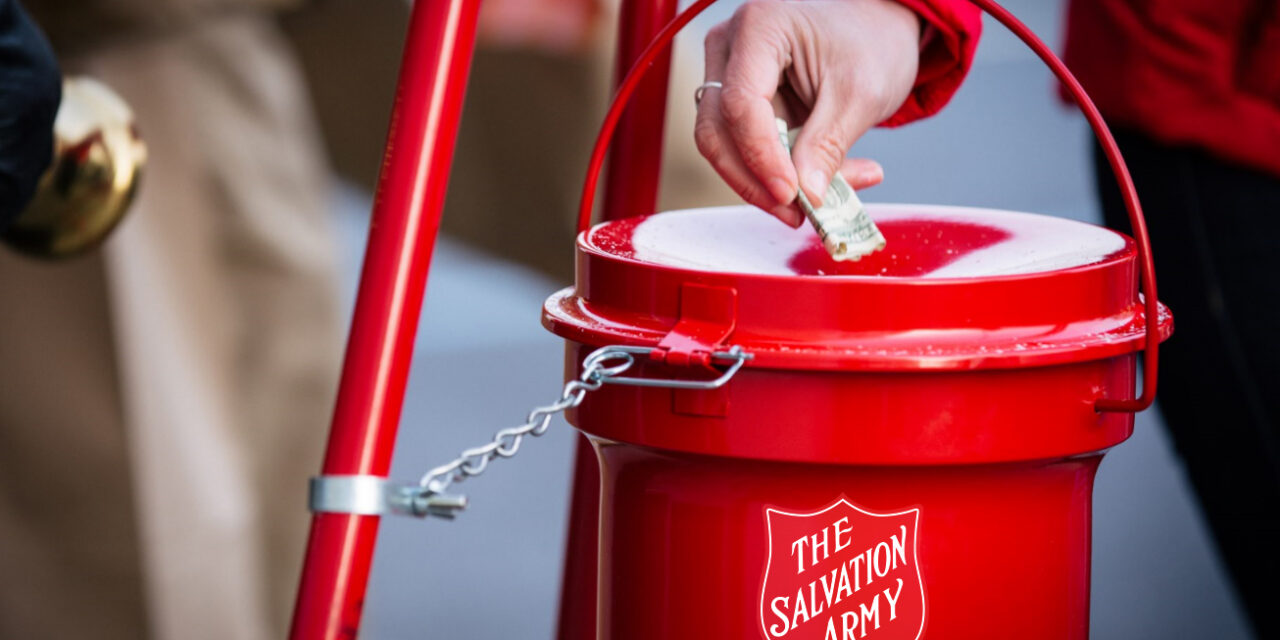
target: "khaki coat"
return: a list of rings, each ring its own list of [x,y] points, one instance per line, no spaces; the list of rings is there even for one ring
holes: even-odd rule
[[[342,341],[335,287],[335,251],[326,210],[330,179],[297,68],[271,17],[258,11],[228,9],[168,31],[158,29],[62,55],[65,70],[99,77],[134,107],[151,156],[134,209],[102,250],[62,264],[43,264],[0,250],[0,545],[0,629],[4,638],[106,638],[261,639],[285,636],[308,517],[305,506],[306,478],[317,471],[331,407]]]

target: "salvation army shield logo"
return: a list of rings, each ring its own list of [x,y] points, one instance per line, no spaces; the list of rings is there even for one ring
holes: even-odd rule
[[[894,513],[877,513],[864,510],[842,498],[819,512],[795,513],[773,508],[766,508],[769,544],[768,561],[761,591],[760,608],[761,631],[766,639],[809,640],[918,640],[923,633],[926,610],[923,584],[917,559],[918,507]]]

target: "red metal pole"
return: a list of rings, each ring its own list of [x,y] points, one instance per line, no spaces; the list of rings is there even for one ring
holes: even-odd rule
[[[479,0],[426,0],[414,2],[378,189],[374,201],[369,239],[323,471],[324,475],[372,475],[385,477],[389,470],[432,251],[440,219],[474,43]],[[379,521],[379,517],[327,513],[314,515],[290,635],[293,640],[353,638],[357,635]]]
[[[657,58],[620,121],[610,155],[603,196],[602,215],[606,221],[656,212],[671,55],[668,51]],[[576,451],[569,527],[557,634],[560,640],[586,640],[596,638],[597,563],[600,481],[598,462],[585,436],[579,436]],[[614,85],[620,83],[632,65],[652,39],[676,15],[677,0],[623,0],[619,11],[618,45],[614,69]]]
[[[659,183],[671,55],[669,49],[656,59],[619,122],[609,159],[603,196],[602,216],[605,221],[655,213]],[[619,16],[618,45],[614,68],[615,89],[650,42],[676,16],[677,0],[622,0]]]

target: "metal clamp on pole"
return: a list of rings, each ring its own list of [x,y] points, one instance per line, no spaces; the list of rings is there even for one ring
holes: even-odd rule
[[[434,493],[421,486],[393,483],[382,477],[366,475],[332,475],[311,478],[309,488],[309,509],[315,513],[338,513],[360,515],[406,515],[420,518],[430,516],[452,519],[467,506],[467,497]]]

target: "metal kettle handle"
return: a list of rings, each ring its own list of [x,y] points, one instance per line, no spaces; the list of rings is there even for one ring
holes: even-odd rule
[[[1159,312],[1154,265],[1146,223],[1131,176],[1111,133],[1090,97],[1065,65],[1033,31],[993,0],[969,0],[1002,24],[1025,43],[1049,68],[1066,88],[1082,111],[1105,154],[1118,183],[1136,240],[1140,267],[1141,301],[1144,309],[1145,336],[1143,384],[1141,396],[1133,399],[1098,398],[1094,405],[1097,411],[1136,412],[1144,410],[1153,403],[1157,385],[1159,336]],[[676,34],[716,0],[697,0],[668,23],[637,58],[618,86],[592,151],[580,204],[578,223],[579,232],[586,230],[590,225],[600,171],[624,109],[655,59],[668,49]]]

